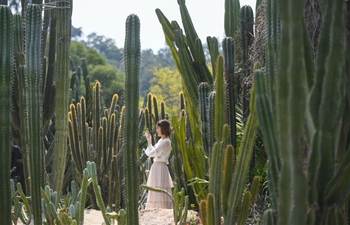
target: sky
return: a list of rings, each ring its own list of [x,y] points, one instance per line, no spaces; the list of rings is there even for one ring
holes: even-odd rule
[[[168,19],[170,21],[176,20],[183,29],[181,21],[180,11],[176,0],[126,0],[122,1],[114,0],[102,0],[98,1],[92,0],[73,0],[73,6],[72,25],[77,28],[82,28],[83,34],[86,36],[94,32],[98,35],[113,39],[118,48],[124,48],[125,32],[125,21],[130,14],[136,14],[140,20],[140,27],[141,49],[152,49],[155,54],[160,49],[166,47],[165,39],[162,29],[155,12],[158,7]],[[207,36],[215,36],[221,41],[225,35],[224,32],[224,4],[225,0],[187,0],[186,5],[190,14],[193,23],[199,37],[204,44]],[[249,5],[255,12],[255,4],[256,0],[240,0],[240,6]]]

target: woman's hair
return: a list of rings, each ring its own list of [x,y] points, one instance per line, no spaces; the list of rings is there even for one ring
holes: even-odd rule
[[[158,121],[156,125],[159,127],[160,127],[162,134],[165,134],[167,137],[171,135],[172,130],[171,129],[171,125],[169,121],[165,119]]]

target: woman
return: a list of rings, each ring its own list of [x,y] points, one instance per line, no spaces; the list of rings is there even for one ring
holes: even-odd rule
[[[154,158],[150,171],[147,183],[147,186],[163,189],[171,193],[173,185],[172,181],[167,165],[171,150],[171,141],[169,137],[171,133],[171,126],[169,120],[160,120],[156,126],[156,132],[159,138],[161,137],[157,143],[153,147],[152,145],[151,136],[148,130],[146,131],[145,135],[148,142],[148,146],[145,152],[147,156]],[[148,191],[147,203],[146,204],[146,209],[155,208],[165,208],[169,209],[173,208],[171,198],[167,195],[163,193],[151,191]]]

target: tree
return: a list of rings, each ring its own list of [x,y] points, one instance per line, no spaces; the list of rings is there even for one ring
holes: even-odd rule
[[[101,83],[102,88],[101,93],[102,99],[105,106],[109,106],[109,105],[114,94],[118,94],[119,98],[123,95],[124,91],[124,84],[125,74],[119,70],[114,66],[110,65],[98,65],[93,68],[90,73],[91,82],[95,83],[96,79],[97,80]]]
[[[96,50],[92,49],[87,49],[83,43],[77,41],[73,41],[71,42],[70,51],[70,55],[72,58],[74,62],[77,66],[81,64],[81,59],[84,58],[87,60],[89,67],[89,68],[93,67],[97,65],[107,65],[107,63],[106,59],[99,54]]]
[[[101,55],[105,56],[109,63],[121,69],[122,69],[123,61],[123,49],[119,48],[115,45],[115,43],[114,39],[108,38],[104,36],[100,35],[96,35],[98,34],[94,32],[87,36],[87,41],[83,41],[84,45],[85,44],[88,49],[96,49]]]
[[[166,108],[165,110],[169,117],[176,116],[179,114],[180,106],[178,96],[179,92],[183,89],[181,85],[182,81],[181,77],[179,73],[176,69],[171,69],[169,66],[164,68],[154,70],[154,77],[150,81],[151,86],[150,89],[151,93],[155,95],[159,101],[164,101]]]

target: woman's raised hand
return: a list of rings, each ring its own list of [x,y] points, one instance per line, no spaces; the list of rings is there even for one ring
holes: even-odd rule
[[[148,141],[148,143],[151,139],[151,135],[148,129],[147,129],[145,133],[145,136]]]

